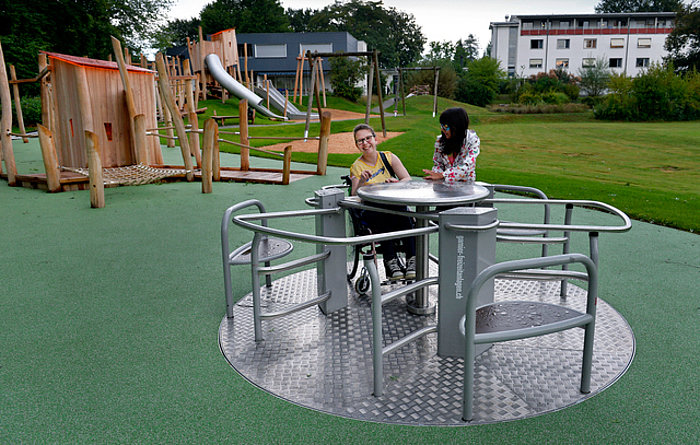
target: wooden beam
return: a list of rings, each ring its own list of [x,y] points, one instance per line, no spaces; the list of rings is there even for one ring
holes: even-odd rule
[[[92,208],[105,208],[104,185],[102,170],[102,165],[99,151],[100,149],[97,135],[89,130],[85,130],[85,135],[89,174],[89,178],[90,200]]]
[[[203,150],[201,176],[202,184],[202,193],[212,193],[212,175],[213,163],[214,147],[218,137],[216,131],[218,126],[213,119],[207,119],[204,124],[204,129]]]
[[[134,127],[134,119],[136,115],[136,108],[125,60],[122,56],[121,45],[118,39],[111,35],[111,40],[116,60],[118,66],[125,94],[129,125],[130,143],[136,162],[148,165],[148,159],[142,158],[145,152],[145,147],[141,151],[137,146],[136,142],[137,140]],[[124,48],[124,54],[128,57],[128,49]],[[95,131],[95,129],[90,130]]]
[[[186,171],[186,177],[188,181],[192,181],[194,177],[193,167],[191,157],[191,152],[185,127],[183,121],[171,92],[167,69],[163,57],[162,53],[156,53],[156,66],[159,73],[159,78],[158,80],[165,104],[171,113],[178,137],[178,142],[180,146]]]
[[[331,112],[325,110],[321,115],[321,123],[317,161],[317,174],[322,175],[326,174],[328,155],[329,140],[331,129]]]
[[[12,86],[15,106],[15,110],[18,122],[18,126],[22,135],[26,133],[20,99],[19,88],[15,82]],[[15,66],[11,64],[9,65],[10,71],[11,80],[17,80],[16,75]],[[28,143],[28,137],[22,137],[23,143]]]
[[[288,185],[290,181],[291,162],[292,148],[293,146],[289,145],[284,148],[284,152],[282,178],[282,185]]]
[[[375,67],[378,96],[380,115],[382,126],[383,135],[386,139],[387,135],[384,112],[383,100],[382,87],[380,79],[380,75],[378,59],[378,51],[374,49],[373,54],[373,59]]]
[[[0,144],[2,148],[2,155],[0,158],[0,174],[2,171],[2,161],[4,160],[7,173],[8,185],[12,186],[16,185],[16,180],[17,172],[11,138],[10,134],[12,125],[11,98],[9,85],[1,43],[0,45],[0,98],[2,114],[0,121]]]
[[[248,146],[248,122],[247,118],[248,108],[248,102],[245,98],[239,101],[239,115],[243,117],[239,121],[240,143]],[[241,170],[247,170],[250,168],[249,159],[249,149],[246,147],[241,147],[240,158],[240,165]]]
[[[61,190],[60,175],[60,170],[55,145],[51,131],[43,125],[39,124],[37,126],[41,151],[46,174],[48,191],[51,192],[57,192]]]

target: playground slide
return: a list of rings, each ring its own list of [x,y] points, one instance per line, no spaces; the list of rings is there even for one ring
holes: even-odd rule
[[[273,87],[271,81],[270,83],[271,87],[269,92],[270,96],[270,104],[279,110],[284,110],[286,101],[287,108],[287,112],[286,114],[289,119],[306,119],[306,112],[301,111],[290,102],[285,100],[285,96],[280,91]],[[255,85],[255,92],[264,97],[267,95],[267,89]],[[318,119],[318,115],[316,113],[312,113],[310,117],[312,119]]]
[[[205,61],[210,72],[219,84],[232,94],[241,99],[247,99],[249,104],[266,117],[281,119],[286,119],[283,117],[275,114],[262,105],[263,99],[252,92],[243,85],[238,82],[227,73],[223,67],[219,58],[216,54],[210,54],[205,57]]]

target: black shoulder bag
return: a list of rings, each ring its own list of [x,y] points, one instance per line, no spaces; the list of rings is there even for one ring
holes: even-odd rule
[[[379,154],[386,169],[390,176],[398,179],[397,175],[395,173],[384,152],[380,151],[379,150]]]

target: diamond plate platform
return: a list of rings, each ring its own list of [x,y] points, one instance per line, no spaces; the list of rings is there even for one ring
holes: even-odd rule
[[[253,331],[252,292],[234,306],[234,319],[223,318],[219,331],[219,343],[224,356],[236,371],[261,389],[301,406],[348,418],[375,422],[420,425],[465,425],[461,418],[463,359],[438,357],[436,333],[402,347],[384,358],[385,391],[381,398],[372,396],[371,316],[370,297],[357,295],[349,285],[350,305],[346,308],[325,317],[317,307],[308,308],[289,316],[262,322],[264,341],[255,344]],[[608,304],[598,298],[591,386],[591,394],[579,393],[583,335],[583,329],[573,329],[544,336],[495,344],[476,359],[475,378],[474,420],[468,424],[490,423],[525,418],[565,408],[580,402],[607,388],[625,373],[633,359],[635,348],[634,336],[626,320]],[[307,270],[274,281],[271,289],[263,288],[263,312],[274,311],[316,296],[315,270]],[[559,281],[495,280],[495,302],[516,299],[559,304]],[[386,304],[383,310],[383,331],[385,342],[391,342],[421,327],[436,323],[436,315],[422,316],[409,314],[402,299]],[[568,283],[569,295],[564,305],[585,313],[585,290]],[[433,303],[437,300],[436,290],[431,290],[429,297]]]

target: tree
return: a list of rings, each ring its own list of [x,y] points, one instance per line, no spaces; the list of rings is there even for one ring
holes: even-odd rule
[[[595,12],[600,13],[653,12],[671,12],[679,10],[683,5],[683,0],[601,0],[595,7]]]
[[[348,32],[359,40],[365,41],[370,49],[377,49],[380,53],[380,65],[387,67],[406,66],[418,60],[426,40],[413,15],[402,12],[393,7],[385,8],[382,1],[373,1],[351,0],[345,3],[338,1],[320,10],[304,12],[297,10],[288,10],[287,14],[293,17],[294,25],[293,31],[318,32],[341,31]],[[305,19],[307,23],[299,23]]]
[[[666,39],[665,48],[669,53],[665,61],[672,63],[677,72],[687,72],[693,70],[700,71],[700,9],[693,3],[686,6],[676,14],[676,20],[674,28]]]
[[[457,87],[456,95],[456,99],[471,104],[479,106],[484,106],[490,104],[496,96],[500,82],[505,76],[505,72],[501,69],[499,61],[486,56],[479,59],[473,60],[467,63],[467,70],[461,73]]]
[[[477,39],[473,34],[469,34],[466,40],[462,41],[461,39],[456,42],[454,54],[454,63],[455,69],[459,71],[466,67],[469,62],[475,60],[478,56],[479,47]]]
[[[593,66],[590,67],[580,68],[578,72],[580,79],[580,86],[582,91],[591,97],[596,97],[602,95],[607,88],[611,75],[610,69],[606,60],[602,58],[598,58]]]
[[[203,7],[201,14],[201,21],[203,32],[210,34],[226,29],[235,28],[237,33],[278,32],[286,32],[290,30],[289,21],[279,0],[217,0]]]
[[[171,0],[0,0],[0,38],[2,42],[6,62],[15,64],[19,78],[33,78],[37,72],[37,58],[39,50],[53,51],[74,55],[106,59],[112,52],[110,34],[120,38],[133,50],[139,50],[141,45],[149,35],[164,9],[171,4]]]
[[[152,45],[153,47],[163,51],[169,48],[186,45],[188,36],[192,42],[198,39],[198,32],[201,22],[199,18],[192,18],[187,20],[181,19],[177,19],[170,21],[164,26],[154,33]]]
[[[334,92],[338,96],[343,97],[355,102],[361,97],[363,90],[357,85],[363,78],[366,71],[364,64],[361,59],[356,59],[348,57],[334,57],[330,59],[331,70],[330,68],[330,82]]]

